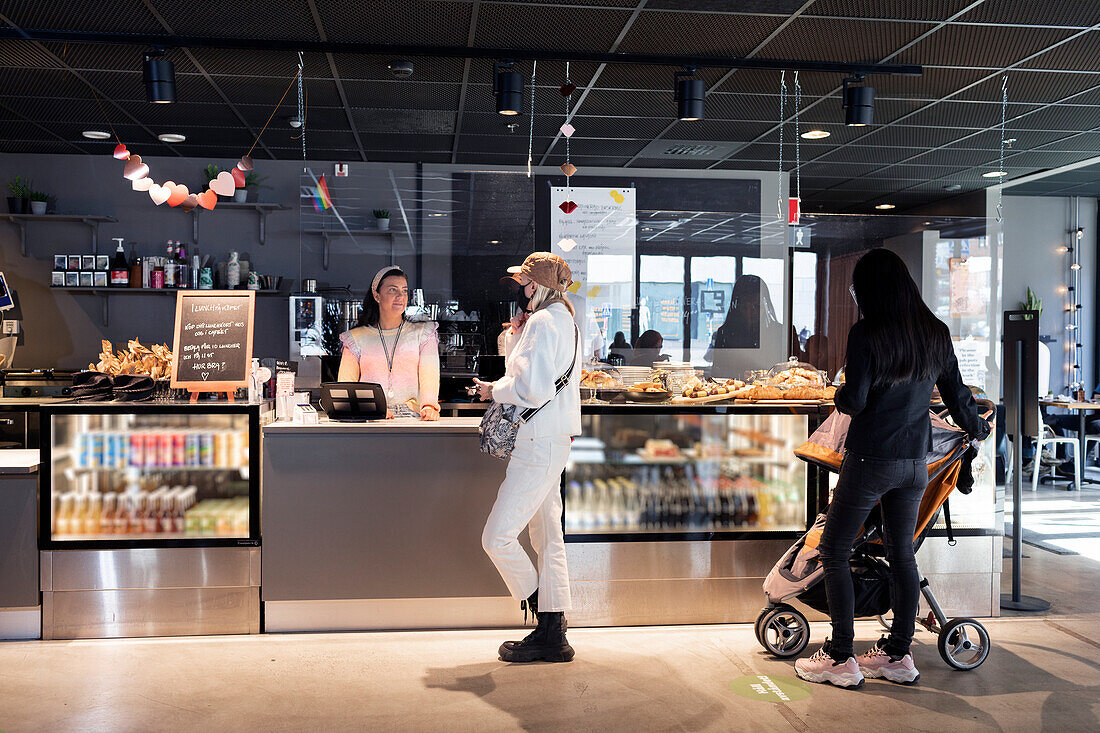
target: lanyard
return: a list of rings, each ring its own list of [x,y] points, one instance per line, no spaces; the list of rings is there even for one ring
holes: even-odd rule
[[[393,363],[396,356],[396,351],[404,322],[403,320],[398,328],[395,337],[392,353],[388,347],[380,325],[376,326],[378,333],[388,365],[390,375],[392,375]]]

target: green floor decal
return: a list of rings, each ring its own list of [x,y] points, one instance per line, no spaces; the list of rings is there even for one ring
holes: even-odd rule
[[[802,700],[809,697],[812,693],[810,686],[795,678],[779,676],[761,675],[749,675],[732,680],[728,686],[735,693],[745,698],[776,703]]]

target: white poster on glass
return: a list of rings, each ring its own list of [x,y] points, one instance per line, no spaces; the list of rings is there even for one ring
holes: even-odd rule
[[[550,250],[567,261],[572,271],[574,282],[569,296],[576,310],[583,345],[582,354],[586,362],[594,356],[604,357],[616,331],[624,331],[629,340],[630,315],[636,301],[634,266],[636,246],[636,193],[635,188],[551,187]],[[576,206],[567,213],[560,204],[569,200]]]

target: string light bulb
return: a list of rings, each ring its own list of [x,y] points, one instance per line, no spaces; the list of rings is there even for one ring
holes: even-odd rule
[[[1073,263],[1070,267],[1070,269],[1076,271],[1081,269],[1081,265],[1078,263]]]
[[[1055,249],[1056,253],[1063,254],[1067,253],[1069,250],[1069,248],[1065,246],[1061,246]]]

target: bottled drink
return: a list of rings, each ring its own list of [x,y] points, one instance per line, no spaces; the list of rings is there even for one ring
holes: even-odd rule
[[[131,244],[129,263],[129,288],[135,288],[146,287],[142,281],[143,277],[143,267],[141,258],[137,257],[134,250],[134,245]]]
[[[117,494],[113,493],[105,493],[103,497],[102,509],[99,518],[99,534],[112,534],[115,530],[115,518]]]
[[[123,238],[115,238],[118,243],[114,254],[110,262],[109,279],[109,287],[128,287],[130,283],[130,267],[126,260],[123,244]]]
[[[183,244],[177,241],[177,262],[178,266],[177,281],[178,288],[190,288],[190,267],[187,258],[185,249]]]
[[[172,240],[168,240],[166,248],[166,255],[163,268],[164,272],[164,288],[175,288],[177,284],[178,263],[175,254],[175,246]]]

